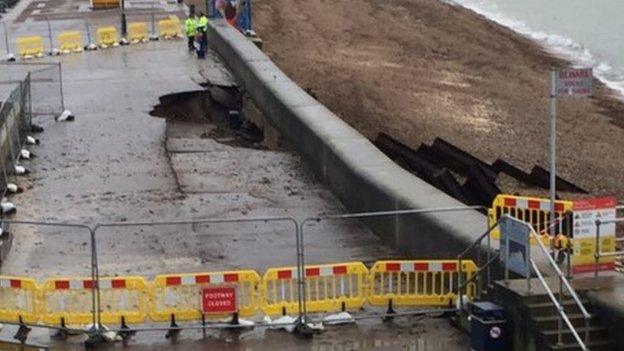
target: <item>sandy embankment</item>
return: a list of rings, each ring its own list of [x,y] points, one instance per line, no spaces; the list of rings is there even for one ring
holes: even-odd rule
[[[319,100],[368,137],[373,139],[381,130],[414,147],[438,137],[446,139],[488,161],[501,157],[529,171],[534,164],[547,167],[547,71],[550,66],[566,64],[547,53],[537,44],[470,11],[434,0],[254,0],[254,27],[265,42],[265,50],[282,69],[301,85],[314,91]],[[624,106],[612,92],[597,82],[594,97],[590,99],[569,100],[559,104],[558,133],[558,173],[596,194],[624,197],[624,174],[619,170],[623,160],[624,132],[621,128]]]

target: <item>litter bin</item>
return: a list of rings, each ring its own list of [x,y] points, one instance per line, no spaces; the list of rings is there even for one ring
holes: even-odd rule
[[[470,334],[471,338],[470,343],[471,350],[478,351],[504,351],[508,350],[508,331],[504,308],[490,302],[476,302],[471,305],[471,311]]]

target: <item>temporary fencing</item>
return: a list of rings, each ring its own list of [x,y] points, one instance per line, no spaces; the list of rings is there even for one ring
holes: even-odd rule
[[[462,262],[463,267],[462,272],[465,276],[460,280],[459,262],[455,260],[434,260],[430,261],[416,260],[404,260],[400,261],[378,261],[371,269],[369,285],[370,289],[368,297],[369,301],[372,305],[393,307],[394,306],[451,306],[456,302],[458,282],[465,281],[472,278],[476,271],[476,265],[471,261]],[[474,297],[474,287],[472,283],[467,290],[467,296]]]
[[[305,266],[304,273],[306,280],[304,288],[306,292],[306,304],[309,312],[329,312],[361,309],[366,301],[366,293],[365,289],[368,270],[362,262],[349,262],[347,263],[318,265],[314,266]],[[268,315],[281,315],[297,313],[299,308],[298,291],[298,267],[286,267],[284,268],[274,268],[267,270],[262,280],[262,288],[264,296],[263,312]]]
[[[145,22],[132,22],[128,24],[128,40],[133,43],[143,42],[149,39],[149,35],[147,25]]]
[[[22,144],[31,129],[32,110],[31,95],[31,74],[25,71],[24,75],[16,74],[17,80],[11,80],[13,73],[17,73],[9,69],[3,71],[3,79],[8,79],[9,86],[16,86],[12,91],[6,92],[7,96],[0,99],[3,100],[0,109],[0,190],[2,197],[6,196],[7,185],[16,174],[15,167],[19,162],[19,155]]]
[[[40,36],[26,36],[24,37],[18,37],[17,42],[18,54],[21,58],[25,58],[42,57],[44,53],[44,49],[43,38]]]
[[[118,331],[131,331],[130,326],[145,325],[135,330],[164,329],[152,323],[168,323],[169,333],[197,325],[179,325],[178,322],[195,322],[206,328],[208,322],[216,322],[232,316],[234,324],[241,317],[294,314],[306,321],[306,313],[332,313],[342,311],[357,311],[368,306],[449,307],[459,300],[456,287],[460,280],[469,280],[476,269],[472,261],[463,259],[461,272],[457,260],[415,260],[381,261],[374,263],[370,269],[361,261],[304,265],[302,227],[294,218],[271,218],[220,219],[197,221],[146,222],[134,223],[128,222],[99,224],[94,227],[76,224],[5,221],[13,226],[20,226],[52,241],[41,246],[41,251],[54,247],[53,235],[73,230],[92,245],[83,242],[85,253],[70,253],[78,259],[66,262],[65,253],[48,263],[62,271],[69,270],[83,258],[90,261],[91,276],[50,277],[39,285],[30,277],[0,277],[0,322],[67,329],[95,325],[94,333],[102,332],[102,323]],[[140,231],[176,242],[183,238],[202,250],[201,235],[210,246],[219,246],[217,238],[239,239],[241,227],[248,226],[256,238],[266,238],[260,224],[268,225],[267,230],[280,232],[275,236],[285,242],[285,247],[294,248],[297,264],[292,266],[272,267],[268,265],[262,277],[256,270],[236,269],[225,271],[207,269],[203,271],[159,274],[151,282],[140,276],[118,276],[114,274],[125,270],[118,265],[124,254],[133,254],[132,267],[142,267],[142,263],[133,250],[123,245],[117,246],[118,238],[135,237]],[[468,299],[472,298],[475,289],[469,288],[465,292]],[[273,222],[285,224],[284,228],[278,230]],[[159,259],[167,260],[167,254],[160,254]],[[229,229],[236,227],[236,236]],[[284,239],[291,234],[291,242]],[[173,257],[181,259],[176,252]]]
[[[108,26],[106,27],[99,27],[97,30],[97,44],[102,47],[107,47],[117,45],[119,40],[118,38],[117,29],[113,26]]]
[[[54,326],[81,325],[85,325],[93,322],[93,292],[94,286],[92,278],[71,278],[56,278],[47,280],[42,284],[41,295],[41,319],[44,324]]]
[[[136,256],[136,250],[116,243],[128,242],[128,238],[134,238],[136,245],[143,245],[143,241],[158,241],[158,246],[146,247],[141,250],[155,250],[160,260],[187,261],[185,270],[166,274],[157,274],[147,289],[147,300],[149,320],[156,323],[167,322],[173,327],[179,322],[202,322],[219,320],[229,316],[233,318],[257,315],[261,310],[262,304],[261,283],[260,275],[253,270],[241,269],[222,271],[205,257],[207,253],[233,240],[245,241],[274,236],[285,242],[285,247],[298,247],[298,226],[296,221],[291,218],[264,218],[222,219],[189,221],[149,222],[133,223],[129,222],[100,224],[95,227],[98,259],[97,275],[101,272],[112,275],[125,267],[119,267],[118,260],[126,255]],[[153,270],[153,258],[144,262],[136,258],[129,267],[135,271],[161,273]],[[215,294],[232,296],[233,300],[221,299],[212,300],[208,297]],[[288,262],[297,262],[297,256],[293,249],[291,257],[280,255]],[[124,325],[144,323],[125,317]],[[276,258],[268,255],[265,260],[267,265]],[[109,326],[120,325],[119,321],[109,322]],[[239,253],[248,256],[248,251]],[[202,257],[201,263],[196,257]],[[100,304],[105,301],[100,297]],[[103,314],[100,320],[105,321]]]
[[[39,288],[34,280],[30,278],[7,276],[0,276],[0,320],[8,322],[18,323],[22,322],[27,323],[36,323],[39,319],[38,301]]]
[[[572,234],[572,220],[569,214],[571,213],[573,205],[572,201],[555,201],[555,216],[553,217],[550,212],[550,200],[538,198],[507,195],[500,194],[494,200],[491,208],[488,212],[488,217],[489,225],[494,225],[505,213],[513,217],[531,224],[537,233],[547,233],[551,223],[558,223],[555,228],[557,234],[561,233],[567,235]],[[492,237],[498,239],[501,231],[497,228],[492,231]]]
[[[28,75],[30,75],[29,83],[23,88],[27,90],[23,96],[27,96],[26,100],[20,102],[21,110],[26,112],[27,122],[30,123],[30,116],[45,115],[58,116],[65,110],[63,87],[63,80],[61,63],[17,62],[1,62],[0,67],[2,74],[0,77],[0,93],[3,87],[15,87]],[[30,125],[28,124],[24,130],[30,131]]]
[[[59,34],[58,37],[59,47],[62,52],[82,52],[84,44],[83,42],[81,33],[78,31],[67,31]]]
[[[152,303],[150,316],[153,321],[161,322],[200,320],[212,317],[223,318],[224,314],[220,311],[210,311],[210,306],[204,306],[201,293],[207,289],[215,288],[230,287],[235,288],[235,311],[241,316],[251,316],[259,313],[260,301],[260,295],[258,289],[261,279],[256,271],[248,270],[241,271],[211,272],[163,275],[156,276],[151,286]]]
[[[158,21],[158,27],[159,35],[163,38],[175,38],[181,35],[181,26],[179,21],[176,16],[176,18],[171,18],[165,19]]]

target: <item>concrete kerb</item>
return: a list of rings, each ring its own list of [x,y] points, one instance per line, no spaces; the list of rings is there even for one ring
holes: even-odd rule
[[[294,84],[276,67],[271,63],[267,56],[241,34],[220,20],[211,21],[208,31],[209,42],[234,74],[243,88],[256,102],[271,124],[280,131],[319,176],[351,212],[380,211],[435,207],[458,207],[462,204],[417,178],[394,163],[379,151],[373,144]],[[460,219],[452,222],[444,221],[435,214],[423,214],[410,223],[399,223],[389,220],[372,228],[378,235],[401,251],[416,255],[425,254],[435,248],[442,255],[454,255],[475,240],[485,227],[486,217],[474,211],[464,213]],[[410,235],[408,230],[414,226],[422,228],[417,241]]]

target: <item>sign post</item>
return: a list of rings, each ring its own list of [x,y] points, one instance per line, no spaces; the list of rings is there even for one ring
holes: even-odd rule
[[[591,96],[592,92],[593,75],[591,68],[569,68],[558,70],[555,68],[551,68],[550,73],[550,102],[549,115],[550,119],[549,146],[550,180],[550,205],[551,221],[554,222],[555,218],[556,184],[556,117],[557,97],[582,97]],[[554,238],[556,234],[556,225],[550,225],[550,236]]]

